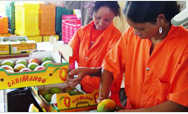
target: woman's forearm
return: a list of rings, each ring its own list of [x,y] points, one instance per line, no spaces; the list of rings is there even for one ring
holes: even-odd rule
[[[106,70],[104,70],[102,69],[100,82],[99,95],[99,100],[102,99],[100,100],[105,99],[107,99],[109,96],[109,94],[113,80],[113,74],[110,72]]]
[[[102,67],[93,67],[89,70],[88,74],[91,76],[95,76],[100,77],[101,75],[101,73]]]

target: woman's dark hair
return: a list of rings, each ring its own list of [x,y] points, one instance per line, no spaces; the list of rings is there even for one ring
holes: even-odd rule
[[[170,22],[170,21],[175,15],[179,13],[180,9],[176,1],[127,1],[124,9],[124,13],[127,18],[134,22],[139,23],[144,23],[146,22],[155,23],[158,15],[160,14],[164,14],[166,19],[166,21]]]
[[[97,10],[104,6],[108,7],[108,9],[109,7],[111,11],[115,13],[115,16],[120,16],[120,7],[117,1],[96,1],[95,4],[94,8],[93,6],[92,14],[97,11],[99,11]]]

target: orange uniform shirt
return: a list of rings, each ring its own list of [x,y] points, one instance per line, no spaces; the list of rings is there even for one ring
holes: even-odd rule
[[[114,79],[116,79],[116,75],[120,73],[125,72],[125,90],[127,97],[127,102],[126,109],[134,109],[154,106],[169,100],[188,107],[188,31],[181,26],[179,27],[171,26],[170,30],[165,39],[161,42],[156,45],[151,55],[150,54],[151,41],[148,39],[141,39],[137,36],[135,36],[133,28],[129,28],[122,36],[118,42],[113,48],[106,56],[103,63],[103,68],[113,73]]]
[[[113,23],[106,28],[103,32],[96,40],[90,49],[90,43],[92,36],[92,30],[94,26],[94,22],[93,21],[88,24],[89,25],[84,26],[77,30],[77,31],[69,43],[73,50],[73,55],[70,59],[69,63],[71,64],[73,61],[77,61],[79,67],[101,67],[103,59],[107,53],[114,45],[118,41],[121,36],[121,32],[113,25]],[[100,77],[97,77],[85,76],[81,82],[82,88],[84,91],[88,93],[93,92],[94,89],[99,89]]]

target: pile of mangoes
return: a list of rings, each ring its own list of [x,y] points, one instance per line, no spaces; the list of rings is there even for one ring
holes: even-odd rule
[[[63,89],[61,89],[57,87],[53,87],[48,90],[43,89],[39,90],[39,94],[48,102],[52,101],[51,100],[51,98],[53,94],[64,93],[68,93],[72,96],[73,95],[85,94],[84,93],[79,91],[75,88],[69,87],[67,87]]]
[[[0,69],[5,69],[7,73],[21,72],[36,71],[40,70],[44,70],[48,63],[49,64],[54,63],[51,58],[50,58],[46,56],[47,57],[43,57],[41,62],[40,60],[39,62],[39,59],[35,58],[31,58],[27,60],[23,59],[21,59],[21,58],[15,61],[15,62],[12,60],[3,60],[0,65]]]

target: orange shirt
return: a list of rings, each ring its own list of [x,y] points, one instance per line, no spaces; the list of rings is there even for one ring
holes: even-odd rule
[[[88,24],[89,25],[84,26],[77,30],[77,31],[69,43],[73,50],[73,55],[70,59],[69,63],[71,64],[73,61],[77,61],[79,67],[101,67],[102,62],[104,57],[107,53],[114,45],[118,41],[121,36],[121,32],[113,25],[113,23],[106,28],[103,32],[96,40],[90,49],[90,43],[92,35],[92,30],[94,26],[94,22],[93,21]],[[100,78],[98,77],[85,76],[82,80],[81,82],[82,88],[85,92],[89,93],[93,91],[95,89],[99,89]]]
[[[102,65],[104,69],[109,71],[113,73],[114,79],[116,79],[116,75],[120,73],[125,72],[125,90],[127,97],[127,102],[126,109],[134,109],[154,106],[169,100],[188,107],[188,31],[181,26],[179,27],[171,26],[170,30],[165,39],[161,42],[156,45],[151,55],[150,54],[151,41],[148,39],[141,39],[137,36],[135,36],[133,28],[129,28],[122,36],[118,42],[113,48],[106,56]]]
[[[90,49],[96,41],[103,32],[105,30],[96,30],[93,26],[91,33],[92,31],[90,43]]]

